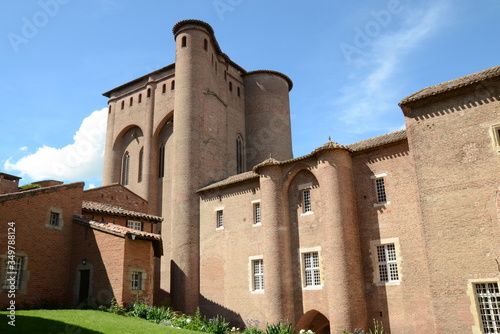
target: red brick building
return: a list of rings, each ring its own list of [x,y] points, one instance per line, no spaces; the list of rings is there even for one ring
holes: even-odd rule
[[[8,305],[13,299],[18,307],[95,307],[101,304],[108,304],[114,296],[119,303],[129,303],[139,299],[151,304],[153,297],[154,258],[162,255],[161,237],[153,232],[155,224],[161,222],[161,218],[110,204],[84,200],[98,198],[104,201],[110,200],[125,206],[128,199],[128,207],[147,208],[147,202],[120,185],[84,191],[82,183],[63,184],[55,181],[45,181],[36,183],[43,186],[24,191],[18,189],[3,187],[9,192],[0,196],[0,249],[2,289],[0,293],[0,305]],[[13,178],[7,175],[4,182],[13,182]]]
[[[246,71],[222,52],[210,24],[195,20],[177,22],[173,29],[176,46],[176,62],[104,93],[109,99],[109,109],[103,184],[120,183],[148,200],[150,213],[164,218],[161,231],[165,253],[161,260],[160,289],[156,293],[157,302],[171,303],[176,308],[192,314],[197,306],[206,314],[220,313],[237,324],[249,319],[259,320],[263,324],[288,319],[300,329],[337,333],[344,329],[365,328],[375,319],[382,322],[387,333],[500,333],[500,323],[498,319],[500,236],[498,196],[500,181],[500,66],[424,89],[404,99],[400,104],[406,120],[406,129],[346,146],[329,142],[305,156],[294,158],[292,154],[288,93],[293,83],[287,76],[273,71]]]

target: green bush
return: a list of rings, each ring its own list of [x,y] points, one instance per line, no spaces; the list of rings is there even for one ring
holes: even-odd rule
[[[374,327],[373,332],[371,328],[367,333],[365,330],[360,329],[356,329],[352,332],[345,330],[341,333],[344,334],[382,334],[384,333],[383,324],[380,322],[374,319],[373,318]]]
[[[278,322],[280,323],[272,324],[268,324],[266,327],[265,333],[268,334],[293,334],[295,333],[295,329],[293,328],[291,323],[286,323]]]
[[[146,319],[148,313],[151,308],[152,307],[141,302],[137,302],[133,304],[129,312],[128,311],[128,315],[140,318]]]
[[[147,320],[155,323],[159,323],[165,320],[168,320],[172,318],[172,313],[170,309],[162,306],[160,307],[153,307],[149,308],[147,312],[146,317]]]

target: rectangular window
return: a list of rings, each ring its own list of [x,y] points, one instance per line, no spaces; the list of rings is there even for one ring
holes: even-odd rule
[[[500,333],[500,294],[498,285],[495,281],[491,283],[483,283],[475,284],[475,294],[479,308],[481,325],[483,333]]]
[[[498,151],[500,151],[500,124],[496,124],[498,125],[493,125],[491,129],[492,129],[493,140],[494,148]]]
[[[142,225],[141,221],[128,220],[127,223],[127,227],[130,228],[137,230],[142,230]]]
[[[218,228],[222,228],[223,226],[223,210],[219,210],[217,211],[216,212],[216,227]]]
[[[303,190],[303,212],[305,213],[312,212],[311,200],[310,189],[305,189],[307,190]]]
[[[261,218],[260,203],[254,203],[253,207],[254,217],[254,224],[261,224]]]
[[[10,257],[6,259],[5,266],[5,272],[4,289],[10,289],[12,285],[13,285],[17,291],[21,288],[22,275],[23,261],[23,257],[19,256],[15,256],[14,258]]]
[[[131,281],[132,290],[142,290],[142,272],[132,272],[132,276]]]
[[[377,203],[386,203],[387,201],[385,189],[384,178],[377,178],[376,180],[375,178],[376,185]]]
[[[263,259],[252,260],[253,280],[253,289],[254,291],[259,290],[264,290],[264,276],[263,263]]]
[[[319,261],[319,256],[318,252],[303,253],[304,275],[304,281],[306,287],[311,286],[321,286],[320,272]]]
[[[399,281],[398,267],[397,262],[396,253],[396,249],[394,244],[387,244],[383,245],[377,246],[377,253],[379,272],[380,282],[394,282]]]
[[[50,225],[55,226],[59,226],[59,220],[60,214],[56,212],[51,212],[50,217]]]

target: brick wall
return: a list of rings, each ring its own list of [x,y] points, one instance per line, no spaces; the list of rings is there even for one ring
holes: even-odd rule
[[[116,205],[125,209],[143,213],[148,213],[148,202],[144,199],[125,187],[119,184],[113,184],[86,190],[84,192],[83,199],[87,201],[92,201]]]
[[[70,293],[67,288],[70,255],[68,251],[71,247],[72,221],[73,214],[81,214],[81,204],[83,192],[83,183],[75,183],[63,185],[0,196],[0,253],[2,257],[2,277],[5,272],[5,264],[4,260],[7,253],[7,230],[9,222],[15,222],[15,250],[24,257],[23,281],[21,290],[16,293],[16,302],[18,306],[24,304],[31,306],[35,306],[50,302],[67,307]],[[49,222],[50,212],[54,210],[60,213],[62,227],[58,229],[46,226]],[[8,301],[6,290],[0,290],[0,305],[6,305]]]

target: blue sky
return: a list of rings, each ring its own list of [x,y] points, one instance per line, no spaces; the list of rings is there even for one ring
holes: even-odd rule
[[[88,187],[101,185],[101,180],[107,100],[101,93],[176,61],[172,31],[173,24],[184,19],[199,19],[211,24],[223,52],[248,71],[264,69],[280,71],[292,79],[295,85],[290,94],[294,156],[301,156],[326,142],[329,137],[342,144],[349,144],[404,128],[404,118],[397,104],[403,98],[423,88],[489,68],[500,64],[500,45],[498,41],[500,5],[499,0],[463,1],[440,0],[426,1],[400,0],[368,1],[242,0],[145,0],[141,1],[121,0],[25,0],[4,2],[0,15],[0,75],[2,108],[0,122],[0,171],[22,176],[21,185],[43,179],[58,179],[66,182],[85,181]]]

